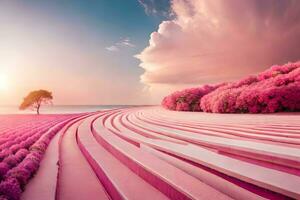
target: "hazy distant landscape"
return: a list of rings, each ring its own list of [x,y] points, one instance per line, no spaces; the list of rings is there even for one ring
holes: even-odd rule
[[[58,114],[77,113],[94,112],[96,111],[109,109],[126,107],[130,107],[130,105],[51,105],[45,106],[41,108],[41,112],[45,114]],[[19,106],[0,106],[0,114],[33,114],[36,112],[32,110],[19,110]]]

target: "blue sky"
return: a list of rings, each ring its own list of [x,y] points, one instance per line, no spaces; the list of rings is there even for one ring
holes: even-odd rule
[[[161,1],[165,3],[156,5],[151,1],[125,0],[105,0],[89,1],[79,0],[65,1],[59,0],[43,1],[30,0],[26,1],[1,1],[0,6],[0,21],[3,26],[2,36],[0,42],[5,43],[4,47],[0,48],[3,58],[0,57],[0,73],[7,75],[10,83],[10,91],[2,95],[1,104],[17,104],[27,91],[40,87],[45,87],[57,94],[56,103],[61,104],[117,104],[121,103],[135,104],[139,102],[141,97],[137,96],[144,87],[138,78],[143,72],[142,68],[138,67],[139,61],[133,56],[143,50],[148,44],[150,35],[166,17],[165,13],[169,8],[168,1]],[[82,78],[81,83],[74,83],[71,78],[66,79],[71,84],[83,90],[90,90],[98,94],[91,98],[78,99],[81,95],[80,91],[65,91],[56,84],[64,78],[66,74]],[[21,60],[17,64],[8,60],[9,56],[16,60]],[[122,91],[131,97],[128,99],[122,99]],[[45,80],[40,78],[46,72],[50,74]],[[64,93],[75,96],[67,98],[63,97]],[[107,85],[117,82],[116,86],[111,88]],[[102,98],[103,93],[106,93],[106,97]],[[123,85],[129,85],[124,90]],[[77,57],[73,63],[73,56]],[[154,9],[155,13],[150,10],[146,9]],[[6,54],[10,55],[4,58]]]
[[[43,1],[30,0],[28,1],[20,1],[21,3],[14,3],[15,5],[19,5],[21,8],[15,12],[22,11],[26,17],[40,18],[41,20],[45,20],[45,24],[41,25],[41,28],[45,28],[64,37],[73,37],[88,45],[91,43],[99,48],[99,52],[103,53],[106,56],[114,58],[112,63],[119,64],[123,63],[120,67],[126,68],[125,63],[131,72],[138,71],[138,68],[132,67],[132,65],[137,65],[138,61],[130,56],[141,51],[148,44],[150,33],[157,29],[158,26],[165,17],[158,14],[152,15],[151,13],[147,14],[143,6],[136,0],[107,0],[85,1],[81,0],[63,1],[59,0]],[[111,46],[125,38],[129,38],[131,43],[135,45],[135,48],[121,49],[123,50],[119,52],[117,60],[115,54],[107,54],[105,47]],[[54,27],[58,24],[62,24],[67,27],[66,30]],[[63,35],[65,31],[67,35]],[[35,28],[40,28],[35,25]],[[167,11],[168,7],[165,8]]]

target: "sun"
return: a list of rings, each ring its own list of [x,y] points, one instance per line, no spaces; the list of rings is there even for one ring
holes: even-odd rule
[[[0,74],[0,90],[3,91],[8,89],[9,81],[8,82],[8,77],[4,74]]]

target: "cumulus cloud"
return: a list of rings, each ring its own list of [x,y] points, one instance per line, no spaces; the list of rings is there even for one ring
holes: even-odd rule
[[[131,42],[129,38],[121,38],[120,41],[116,42],[115,44],[105,48],[107,50],[113,52],[119,51],[122,47],[127,47],[132,48],[136,46]]]
[[[300,60],[300,0],[242,0],[216,0],[212,1],[202,0],[173,0],[171,3],[171,11],[175,17],[173,20],[163,21],[159,26],[158,30],[152,33],[150,37],[149,44],[140,54],[136,56],[141,62],[140,66],[145,70],[141,77],[141,81],[147,85],[152,86],[157,84],[162,85],[198,85],[206,83],[210,83],[235,80],[246,75],[256,73],[265,69],[274,64],[282,64],[291,61]]]

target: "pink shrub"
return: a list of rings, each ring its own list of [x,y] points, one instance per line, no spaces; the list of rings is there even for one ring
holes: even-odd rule
[[[229,113],[239,113],[243,112],[258,113],[270,113],[282,111],[300,111],[300,62],[296,63],[291,63],[281,66],[274,66],[256,76],[251,76],[244,79],[219,88],[205,96],[201,100],[201,109],[206,112]]]
[[[21,189],[23,190],[30,177],[32,176],[32,173],[28,170],[27,169],[22,167],[23,166],[18,166],[8,171],[5,177],[7,179],[16,179],[18,181],[18,185],[19,183]]]
[[[2,161],[6,156],[6,154],[5,153],[1,151],[0,154],[0,161]]]
[[[15,156],[16,155],[10,155],[4,159],[3,162],[5,162],[8,166],[9,164],[10,168],[14,167],[18,162]]]
[[[0,185],[0,193],[2,196],[2,198],[6,198],[12,200],[19,200],[22,191],[18,182],[17,179],[13,178],[9,179],[5,179],[7,180],[1,182]]]
[[[5,162],[1,162],[0,165],[0,179],[1,181],[9,169],[9,167]]]
[[[20,162],[26,157],[26,156],[29,152],[27,149],[19,149],[16,153],[15,155],[19,163]]]
[[[0,198],[0,200],[10,200],[7,198],[3,195],[1,195]]]
[[[40,163],[46,150],[48,145],[55,134],[70,120],[79,115],[47,115],[37,117],[31,116],[0,116],[2,118],[8,122],[6,123],[1,123],[0,128],[8,130],[8,131],[0,133],[0,142],[1,140],[0,149],[0,199],[16,200],[20,198],[21,193],[30,179],[37,172]],[[54,128],[52,128],[54,124],[64,121],[64,122]],[[6,126],[10,128],[5,128]]]
[[[230,83],[225,83],[214,86],[208,86],[206,85],[202,87],[186,89],[181,91],[177,91],[164,98],[162,102],[163,107],[171,110],[184,111],[200,111],[220,113],[270,113],[284,111],[300,111],[300,62],[295,63],[289,63],[281,66],[277,65],[273,66],[269,69],[255,76],[256,75],[249,76],[238,81]]]
[[[32,175],[33,175],[38,168],[39,167],[39,163],[42,157],[43,156],[38,156],[31,154],[29,154],[20,164],[21,167],[25,169]]]
[[[161,103],[163,107],[171,110],[184,111],[201,111],[200,105],[200,101],[203,96],[209,93],[219,87],[220,87],[220,85],[212,86],[208,85],[204,85],[204,86],[197,88],[191,88],[180,91],[175,92],[165,97]]]

